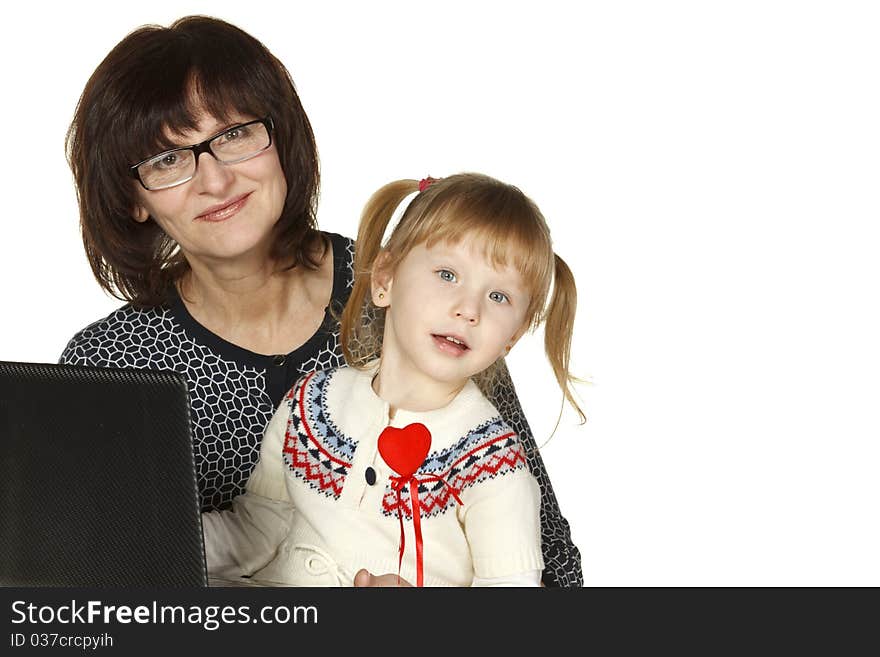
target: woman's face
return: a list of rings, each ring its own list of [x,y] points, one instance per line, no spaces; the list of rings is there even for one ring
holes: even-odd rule
[[[152,219],[178,244],[189,262],[200,261],[208,266],[225,265],[241,261],[268,259],[273,227],[281,215],[287,192],[287,186],[274,143],[269,149],[250,159],[234,164],[221,164],[208,152],[199,155],[197,172],[192,180],[172,188],[155,191],[146,190],[137,181],[137,204],[133,212],[135,221],[143,222]],[[234,114],[224,123],[204,113],[196,131],[175,135],[175,142],[182,147],[198,143],[231,126],[253,120],[259,117]]]

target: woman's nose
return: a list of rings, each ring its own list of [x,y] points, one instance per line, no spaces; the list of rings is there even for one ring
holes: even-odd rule
[[[196,174],[194,179],[201,190],[210,193],[220,192],[226,189],[233,179],[234,174],[230,167],[221,163],[209,152],[200,153]]]

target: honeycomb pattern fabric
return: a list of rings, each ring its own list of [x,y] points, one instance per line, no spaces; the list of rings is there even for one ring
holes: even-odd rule
[[[345,364],[339,343],[337,315],[327,308],[322,326],[306,343],[288,354],[269,355],[257,354],[221,339],[194,320],[176,295],[166,306],[139,310],[127,304],[73,336],[61,356],[60,363],[101,367],[171,370],[184,374],[189,384],[196,468],[202,511],[228,509],[234,496],[241,494],[257,458],[264,430],[283,397],[301,375],[314,371],[334,368]],[[528,465],[541,486],[542,547],[545,561],[544,583],[550,586],[581,586],[583,582],[579,550],[571,542],[569,525],[560,513],[556,498],[506,368],[484,392],[519,436],[527,452]],[[340,312],[350,294],[353,280],[354,241],[336,234],[325,233],[333,245],[334,277],[331,306]]]

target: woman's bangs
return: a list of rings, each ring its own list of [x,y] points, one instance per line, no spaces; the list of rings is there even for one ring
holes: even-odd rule
[[[172,70],[161,76],[156,76],[150,90],[144,94],[150,98],[149,103],[134,105],[150,109],[136,119],[131,127],[132,141],[132,163],[181,145],[180,136],[198,129],[200,119],[206,114],[223,123],[228,123],[233,115],[250,115],[260,119],[266,115],[265,104],[257,100],[258,96],[255,91],[242,77],[240,72],[231,70],[197,70],[190,65],[185,69]]]

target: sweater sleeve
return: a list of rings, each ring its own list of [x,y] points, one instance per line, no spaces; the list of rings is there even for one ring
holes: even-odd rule
[[[541,585],[541,571],[536,569],[510,575],[505,577],[491,578],[486,578],[474,577],[471,587],[481,587],[485,588],[492,587],[517,587],[521,588],[538,587]]]
[[[463,491],[461,497],[464,504],[461,508],[459,518],[463,525],[471,553],[475,580],[503,578],[543,568],[539,516],[540,493],[536,480],[523,468],[484,481]]]
[[[75,334],[69,341],[60,355],[58,362],[63,365],[92,366],[113,366],[109,350],[105,347],[103,352],[97,348],[89,348],[87,336],[95,335],[100,336],[96,341],[104,345],[107,341],[102,339],[102,329],[107,320],[103,319],[91,324]]]
[[[583,587],[583,577],[580,552],[572,542],[569,524],[562,515],[553,489],[530,428],[523,412],[507,368],[502,361],[499,366],[498,375],[492,379],[491,385],[481,384],[482,391],[498,410],[501,415],[517,434],[525,449],[529,469],[537,480],[540,490],[540,509],[541,543],[544,560],[543,583],[549,587]]]
[[[233,500],[231,509],[202,513],[208,573],[213,576],[229,578],[252,574],[267,564],[275,555],[277,548],[289,531],[294,510],[286,488],[282,451],[288,424],[289,404],[285,398],[267,426],[261,446],[260,458],[249,478],[245,492]]]

